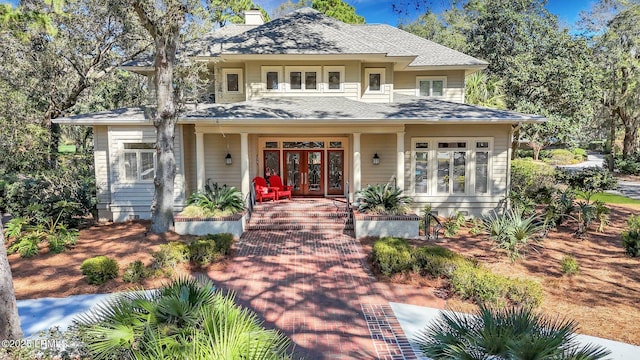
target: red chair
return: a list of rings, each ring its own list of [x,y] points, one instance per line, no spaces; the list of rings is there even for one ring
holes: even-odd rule
[[[256,200],[262,203],[264,199],[268,199],[277,200],[278,196],[277,192],[272,189],[268,187],[265,179],[261,177],[257,177],[253,179],[256,195]]]
[[[287,186],[283,185],[282,180],[278,175],[273,175],[269,177],[270,187],[270,188],[275,190],[277,194],[277,199],[284,198],[288,197],[291,201],[292,195],[292,186]]]

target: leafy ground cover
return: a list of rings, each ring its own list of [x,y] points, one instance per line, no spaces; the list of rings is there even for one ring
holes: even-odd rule
[[[548,238],[537,247],[536,251],[529,251],[524,258],[514,263],[505,254],[501,254],[492,249],[493,244],[484,236],[470,234],[468,228],[462,228],[457,237],[440,240],[437,244],[463,255],[474,259],[493,272],[505,276],[532,279],[542,284],[545,298],[539,308],[545,314],[551,316],[565,316],[579,322],[579,333],[640,345],[640,334],[637,330],[640,322],[640,310],[637,306],[640,301],[640,259],[627,256],[622,245],[621,233],[629,216],[640,212],[640,205],[611,205],[610,224],[603,233],[589,232],[584,239],[576,239],[573,234],[577,224],[568,223],[549,233]],[[421,287],[447,299],[447,306],[463,311],[473,312],[477,307],[469,301],[463,301],[451,296],[451,290],[443,287],[444,281],[426,279],[414,274],[396,275],[390,278],[377,273],[380,280],[410,284]],[[579,265],[579,273],[570,276],[563,273],[562,260],[570,254]],[[373,240],[369,239],[362,242],[366,251],[371,253]],[[433,243],[420,239],[411,243],[417,246]]]

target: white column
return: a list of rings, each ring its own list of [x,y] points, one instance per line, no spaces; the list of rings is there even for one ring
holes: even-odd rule
[[[200,132],[196,132],[196,162],[197,184],[197,190],[200,191],[204,190],[204,186],[206,182],[205,167],[204,144],[204,134]]]
[[[241,168],[241,190],[244,195],[248,194],[250,190],[249,162],[248,136],[248,133],[241,133],[241,152],[240,156]]]
[[[405,132],[397,132],[397,169],[396,171],[397,185],[400,189],[404,191],[405,179],[404,169],[405,165],[404,148],[404,138]]]
[[[360,143],[361,133],[353,133],[353,191],[354,193],[361,190],[361,162]]]

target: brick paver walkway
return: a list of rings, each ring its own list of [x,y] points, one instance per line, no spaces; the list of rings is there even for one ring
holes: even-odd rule
[[[221,287],[235,291],[239,302],[255,311],[264,318],[267,326],[279,329],[291,337],[295,345],[295,359],[416,359],[388,305],[388,301],[406,302],[435,307],[443,307],[442,301],[418,290],[377,283],[369,272],[360,243],[350,235],[338,230],[258,230],[246,232],[237,244],[235,257],[229,267],[223,272],[210,272],[209,276]]]

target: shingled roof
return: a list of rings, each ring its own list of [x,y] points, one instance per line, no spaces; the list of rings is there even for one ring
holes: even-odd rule
[[[440,100],[396,94],[394,103],[367,103],[342,97],[306,97],[264,98],[228,104],[208,103],[190,107],[180,118],[180,122],[195,123],[222,120],[229,120],[236,123],[285,123],[322,120],[328,123],[363,122],[385,120],[400,123],[512,123],[545,121],[544,117]],[[68,118],[57,118],[56,122],[68,124],[98,124],[143,123],[148,120],[143,108],[128,108],[117,110],[73,116]]]
[[[378,54],[393,57],[416,57],[408,66],[487,66],[485,62],[391,26],[378,24],[368,25],[350,25],[337,20],[310,8],[303,8],[259,26],[241,25],[232,24],[225,26],[202,37],[185,43],[181,52],[185,56],[218,57],[226,55],[336,55]],[[127,66],[148,66],[152,64],[149,60],[128,63]]]

